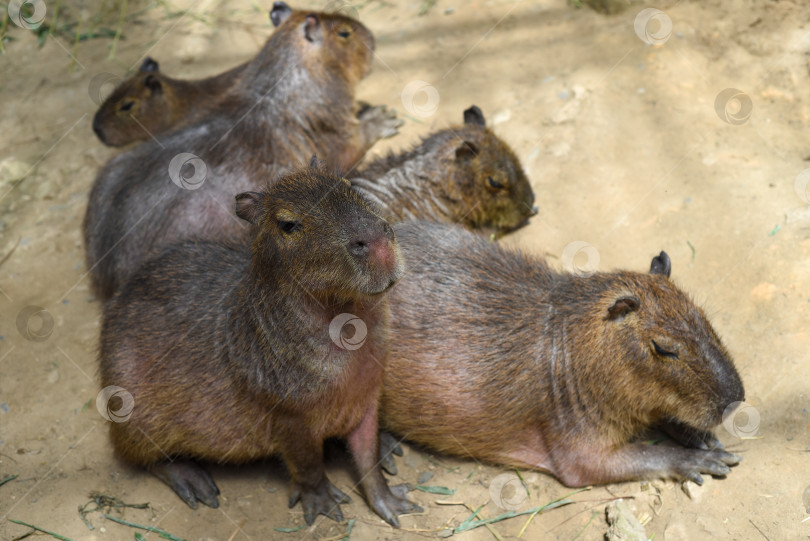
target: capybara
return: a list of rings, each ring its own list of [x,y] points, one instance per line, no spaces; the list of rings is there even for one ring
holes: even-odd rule
[[[379,159],[362,169],[351,181],[369,200],[375,203],[394,220],[416,219],[455,223],[488,236],[497,238],[528,223],[528,219],[537,212],[534,193],[517,157],[507,145],[486,127],[484,115],[475,105],[464,111],[464,125],[451,127],[433,134],[412,150]]]
[[[117,147],[159,136],[170,129],[179,127],[202,116],[219,100],[227,96],[248,63],[244,63],[218,75],[198,80],[174,79],[160,72],[158,62],[148,56],[142,63],[138,72],[121,83],[103,102],[94,116],[92,127],[99,140],[106,145]]]
[[[100,359],[102,387],[119,386],[132,396],[130,419],[111,424],[111,437],[117,455],[131,463],[149,468],[193,508],[200,502],[216,508],[218,489],[209,475],[194,460],[241,463],[277,453],[285,461],[292,478],[290,506],[301,500],[307,524],[311,524],[319,513],[342,521],[339,505],[349,498],[327,480],[322,459],[324,438],[345,437],[361,476],[360,483],[371,508],[389,523],[398,527],[397,515],[418,510],[418,506],[390,491],[378,467],[377,415],[388,329],[388,309],[384,294],[404,272],[393,229],[343,179],[317,168],[305,168],[282,178],[265,191],[237,195],[237,215],[256,226],[252,244],[189,240],[170,247],[140,268],[117,296],[107,303],[102,321]]]
[[[720,423],[725,408],[744,399],[743,385],[727,351],[702,311],[670,279],[670,258],[663,252],[653,259],[649,274],[625,271],[584,275],[554,271],[542,259],[506,249],[457,227],[409,221],[394,227],[409,271],[390,293],[391,335],[381,408],[381,425],[400,435],[438,451],[504,465],[548,471],[569,487],[672,475],[702,484],[701,473],[724,476],[741,458],[725,451],[710,430]],[[648,445],[632,441],[648,429],[659,425],[684,446]]]
[[[354,87],[370,69],[374,41],[370,32],[359,22],[341,15],[292,11],[284,2],[276,2],[271,15],[280,25],[254,59],[248,63],[228,99],[219,101],[205,117],[165,136],[160,142],[150,140],[111,159],[100,172],[92,188],[83,226],[88,271],[94,291],[103,300],[107,300],[147,257],[155,255],[164,247],[193,235],[212,240],[242,238],[246,229],[229,211],[234,194],[253,190],[316,155],[325,158],[330,167],[342,170],[360,158],[373,143],[398,124],[382,107],[366,107],[358,113],[354,99]]]

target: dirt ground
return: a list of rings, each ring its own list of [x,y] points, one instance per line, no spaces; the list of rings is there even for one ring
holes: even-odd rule
[[[633,23],[645,5],[635,4],[621,15],[605,16],[555,0],[439,1],[420,16],[421,1],[399,0],[365,2],[359,17],[378,37],[374,71],[359,89],[358,98],[395,107],[406,122],[399,135],[374,147],[372,154],[408,146],[423,135],[461,120],[461,111],[473,103],[481,107],[496,132],[514,147],[532,181],[541,211],[528,227],[502,241],[548,257],[557,265],[647,270],[651,257],[664,248],[673,259],[673,278],[704,306],[734,357],[746,387],[748,408],[729,430],[718,426],[719,439],[745,457],[726,479],[707,479],[704,488],[686,491],[677,482],[627,483],[596,488],[570,496],[575,503],[533,516],[522,539],[602,540],[606,501],[623,495],[655,540],[736,539],[810,539],[809,500],[803,495],[810,485],[810,413],[808,313],[810,306],[810,5],[803,2],[742,0],[662,2],[654,6],[662,11],[637,31]],[[96,106],[89,84],[100,72],[122,76],[149,52],[167,73],[190,78],[218,72],[250,58],[271,31],[264,3],[200,1],[154,6],[130,1],[122,39],[113,60],[108,59],[110,39],[92,39],[74,44],[62,37],[48,38],[40,49],[34,33],[11,26],[0,67],[0,480],[17,475],[0,487],[0,539],[12,539],[31,530],[10,520],[27,522],[75,540],[133,539],[134,530],[90,512],[84,525],[77,511],[93,491],[152,507],[110,513],[131,522],[156,526],[187,540],[340,539],[349,526],[320,517],[314,525],[289,534],[275,530],[303,525],[300,507],[287,509],[287,474],[277,460],[242,468],[218,467],[211,470],[222,492],[220,509],[189,509],[159,480],[116,461],[107,437],[107,423],[95,408],[100,303],[89,294],[80,229],[88,192],[98,168],[117,152],[98,143],[89,126]],[[406,444],[396,480],[455,489],[452,495],[413,492],[426,513],[402,518],[403,529],[396,532],[374,515],[356,494],[343,513],[354,521],[351,540],[445,538],[480,505],[482,517],[499,516],[507,505],[491,495],[490,484],[507,469],[434,455]],[[519,511],[543,505],[572,492],[546,474],[522,471],[529,492],[513,482],[508,497]],[[530,517],[525,515],[452,536],[461,540],[516,539]],[[327,474],[348,493],[357,480],[344,451],[331,447]],[[436,89],[438,103],[403,104],[402,91],[412,81],[425,81]],[[63,16],[88,21],[103,3],[90,1],[60,6]],[[566,247],[578,241],[591,245],[573,259],[563,256]],[[51,16],[56,2],[44,0]]]

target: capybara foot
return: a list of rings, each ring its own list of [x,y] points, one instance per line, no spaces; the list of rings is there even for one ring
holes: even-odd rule
[[[699,474],[704,473],[716,476],[724,476],[731,472],[730,467],[739,463],[743,458],[739,456],[722,450],[688,450],[686,454],[679,460],[676,466],[676,473],[684,478],[692,481],[699,485],[703,485],[703,477]]]
[[[293,507],[299,500],[302,504],[305,522],[309,525],[313,524],[316,517],[321,514],[341,523],[344,519],[339,505],[351,502],[351,498],[334,486],[325,476],[320,484],[314,487],[307,487],[294,482],[289,501],[289,507]]]
[[[396,117],[396,111],[389,109],[385,105],[371,106],[365,103],[361,103],[360,108],[357,114],[357,118],[361,126],[361,131],[364,135],[368,144],[371,145],[375,142],[382,139],[391,137],[399,133],[397,129],[405,123]]]
[[[723,445],[715,436],[711,431],[700,430],[681,423],[674,422],[663,425],[662,429],[675,441],[688,448],[699,449],[703,450],[724,449]]]
[[[400,527],[397,515],[422,512],[424,510],[420,506],[412,502],[405,497],[407,490],[404,485],[398,485],[388,490],[380,490],[377,494],[369,495],[369,506],[382,518],[395,529]]]
[[[217,508],[219,505],[217,496],[221,493],[210,475],[201,467],[192,461],[175,461],[160,463],[150,467],[150,471],[172,488],[183,501],[193,509],[197,509],[198,501],[212,508]]]
[[[415,489],[413,487],[410,483],[404,483],[396,485],[390,487],[391,492],[396,496],[400,498],[407,499],[407,494]]]
[[[398,469],[393,455],[403,456],[403,450],[396,438],[388,432],[381,431],[379,435],[380,462],[381,468],[391,475],[398,475]]]

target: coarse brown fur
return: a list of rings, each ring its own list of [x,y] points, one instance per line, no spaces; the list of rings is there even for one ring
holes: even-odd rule
[[[282,2],[276,2],[273,13],[279,16],[279,27],[256,57],[249,62],[227,100],[218,101],[204,117],[183,128],[171,132],[159,143],[149,140],[115,157],[101,170],[91,190],[83,226],[87,266],[94,292],[102,299],[109,299],[143,261],[173,243],[191,237],[234,241],[245,236],[246,228],[229,211],[235,193],[255,189],[315,155],[325,159],[333,169],[348,169],[390,126],[390,119],[380,107],[366,107],[358,114],[353,88],[370,70],[374,42],[372,34],[358,21],[338,15],[293,11]]]
[[[487,236],[499,236],[524,226],[537,211],[534,205],[534,193],[517,157],[508,145],[486,128],[484,116],[478,107],[472,106],[464,112],[464,125],[452,127],[435,133],[423,140],[421,144],[409,151],[379,159],[362,169],[351,181],[363,194],[387,212],[393,221],[416,219],[459,224]]]
[[[184,80],[171,78],[159,71],[158,63],[147,56],[138,72],[122,82],[100,106],[94,117],[92,127],[99,140],[106,145],[118,147],[160,136],[166,131],[181,127],[205,115],[209,107],[228,96],[228,92],[237,82],[247,63],[241,64],[218,75],[196,80]]]
[[[256,233],[251,245],[190,241],[173,246],[145,264],[106,307],[102,323],[100,357],[102,387],[119,386],[133,397],[131,418],[110,424],[114,451],[126,461],[149,468],[175,490],[192,508],[200,501],[216,508],[218,488],[193,459],[237,463],[280,454],[292,475],[291,505],[301,500],[308,524],[320,513],[342,521],[339,504],[348,499],[325,478],[322,457],[324,438],[345,437],[362,477],[360,482],[371,507],[391,524],[398,525],[396,515],[419,508],[390,491],[378,468],[377,425],[378,400],[386,354],[388,311],[385,293],[404,271],[392,228],[342,179],[319,169],[307,168],[282,178],[265,192],[247,192],[237,196],[237,215],[255,225]],[[347,342],[352,327],[334,323],[340,314],[350,314],[363,323],[365,342]],[[121,406],[106,404],[113,412]]]
[[[663,252],[653,260],[650,274],[623,271],[582,276],[554,271],[541,259],[505,249],[460,229],[437,224],[406,222],[395,227],[409,271],[389,295],[392,314],[391,339],[381,407],[381,425],[410,440],[442,452],[515,467],[548,470],[568,486],[579,486],[658,476],[684,477],[701,483],[700,472],[723,476],[740,458],[724,451],[711,432],[729,405],[744,400],[743,386],[729,355],[700,308],[669,279],[670,259]],[[660,426],[687,447],[633,443],[634,439],[652,426]]]

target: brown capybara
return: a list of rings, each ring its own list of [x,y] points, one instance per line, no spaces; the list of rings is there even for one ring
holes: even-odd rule
[[[464,125],[452,127],[433,134],[412,150],[377,160],[361,170],[351,182],[365,196],[386,212],[392,220],[418,219],[459,224],[490,237],[496,238],[527,224],[529,218],[537,212],[534,202],[534,193],[517,157],[507,145],[486,127],[485,119],[480,109],[475,105],[464,111]]]
[[[332,169],[347,170],[373,142],[386,135],[398,124],[382,107],[369,107],[357,112],[353,88],[370,70],[374,41],[370,32],[360,22],[340,15],[294,11],[282,2],[275,2],[272,17],[280,22],[277,29],[254,59],[244,69],[228,99],[219,101],[202,119],[169,133],[159,142],[149,140],[111,159],[100,172],[92,187],[83,226],[87,266],[94,292],[106,301],[147,257],[156,255],[164,247],[192,236],[214,240],[242,238],[246,228],[229,211],[235,193],[252,190],[315,155],[325,158]]]
[[[380,417],[381,425],[412,441],[446,453],[509,466],[548,471],[569,487],[672,475],[702,484],[701,473],[724,476],[741,458],[725,451],[710,430],[720,423],[726,407],[745,398],[742,382],[724,346],[702,312],[670,279],[670,258],[663,252],[652,260],[650,274],[622,271],[583,276],[552,270],[543,260],[506,249],[457,227],[409,221],[394,227],[408,271],[389,295],[392,322]],[[660,426],[684,446],[648,445],[632,441],[653,426]]]
[[[361,476],[360,484],[371,508],[389,523],[398,527],[397,515],[418,510],[418,506],[391,492],[378,468],[377,415],[388,329],[388,310],[385,293],[404,271],[393,229],[342,179],[317,168],[305,168],[280,179],[263,193],[249,192],[237,195],[237,215],[256,226],[252,245],[191,240],[169,247],[156,258],[147,261],[105,308],[101,333],[100,359],[102,387],[122,389],[132,397],[129,420],[111,424],[111,437],[117,455],[131,463],[147,467],[170,486],[193,508],[199,501],[216,508],[218,490],[211,477],[194,460],[238,463],[280,454],[292,477],[290,506],[301,500],[308,525],[320,514],[342,521],[339,505],[349,500],[325,475],[322,457],[324,439],[345,436]]]
[[[102,104],[94,117],[92,127],[99,140],[106,145],[117,147],[159,136],[170,129],[176,128],[201,116],[219,100],[227,96],[228,91],[233,87],[247,64],[242,64],[218,75],[198,80],[183,80],[171,78],[159,71],[159,65],[154,59],[147,57],[136,74],[122,82]]]

